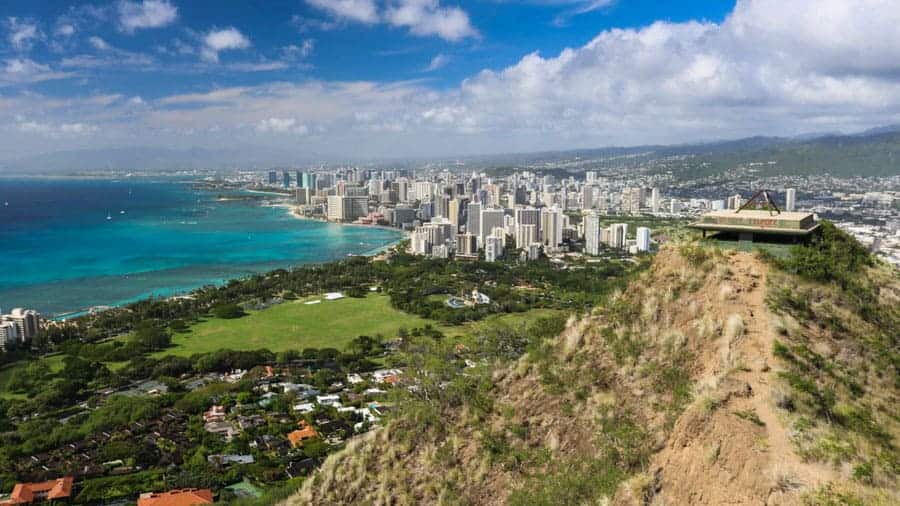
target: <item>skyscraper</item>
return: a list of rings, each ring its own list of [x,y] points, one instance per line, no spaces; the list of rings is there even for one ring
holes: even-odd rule
[[[456,197],[448,202],[449,219],[453,225],[454,229],[454,233],[458,232],[459,228],[460,212],[460,206],[461,202]]]
[[[282,184],[284,188],[289,188],[291,183],[291,176],[289,171],[283,171],[283,179]]]
[[[591,212],[585,219],[585,226],[584,230],[585,236],[585,253],[596,256],[600,254],[601,234],[600,217],[596,212]]]
[[[648,252],[650,249],[650,229],[646,227],[638,227],[636,233],[636,239],[637,247],[638,251],[643,252]]]
[[[479,232],[481,244],[486,246],[485,238],[492,234],[494,228],[498,227],[502,228],[504,224],[504,210],[497,208],[491,208],[487,209],[482,209],[480,215]]]
[[[785,193],[786,199],[785,207],[785,211],[791,212],[795,211],[796,207],[796,190],[793,188],[788,188]]]
[[[562,211],[558,208],[555,207],[551,208],[546,208],[542,209],[541,220],[541,240],[550,250],[554,249],[560,245],[562,241],[562,230],[563,226],[562,217]]]
[[[655,213],[659,212],[660,204],[660,193],[658,188],[654,187],[651,191],[650,203],[651,211]]]
[[[588,210],[593,208],[594,204],[593,194],[594,190],[593,186],[589,185],[584,185],[582,192],[582,209]]]
[[[277,172],[275,171],[269,171],[268,176],[268,184],[272,185],[277,184]]]
[[[491,236],[486,237],[485,248],[485,260],[489,262],[495,262],[503,253],[503,240],[499,237],[491,235]]]
[[[467,220],[466,222],[467,232],[480,237],[480,222],[481,204],[474,202],[467,205]]]

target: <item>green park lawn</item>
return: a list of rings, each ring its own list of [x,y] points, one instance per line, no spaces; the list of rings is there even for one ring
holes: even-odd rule
[[[216,351],[220,349],[251,350],[264,348],[274,352],[310,348],[332,348],[341,349],[354,338],[361,335],[394,337],[402,326],[409,329],[436,323],[392,308],[388,296],[370,294],[364,298],[346,298],[330,301],[320,297],[312,297],[284,303],[235,319],[208,318],[192,326],[188,332],[175,334],[172,339],[173,346],[154,355],[158,357],[168,355],[185,356]],[[322,300],[317,304],[308,305],[304,303],[311,300]]]

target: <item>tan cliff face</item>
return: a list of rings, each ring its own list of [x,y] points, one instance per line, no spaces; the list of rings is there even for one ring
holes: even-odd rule
[[[564,332],[543,347],[493,371],[490,408],[482,412],[468,406],[445,411],[446,431],[410,430],[410,422],[400,418],[352,441],[345,450],[333,455],[288,504],[788,504],[849,503],[860,497],[863,504],[896,504],[897,420],[896,383],[872,371],[857,374],[866,393],[858,395],[831,381],[845,381],[872,351],[859,337],[874,329],[840,304],[837,293],[829,287],[808,285],[777,271],[751,253],[721,251],[688,243],[666,247],[628,289],[588,316],[571,321]],[[797,371],[803,371],[820,390],[834,392],[834,413],[864,411],[878,431],[861,432],[809,410],[804,396],[790,385],[798,385]],[[835,323],[828,329],[785,312],[771,294],[785,286],[809,296],[817,316],[830,307],[832,316],[848,319],[850,331]],[[872,273],[880,287],[882,305],[900,293],[895,273]],[[827,374],[809,370],[800,358],[807,347],[818,351]],[[853,452],[811,451],[828,446],[838,436],[853,444]],[[783,344],[797,350],[794,355],[773,351]],[[874,471],[861,477],[870,461]]]

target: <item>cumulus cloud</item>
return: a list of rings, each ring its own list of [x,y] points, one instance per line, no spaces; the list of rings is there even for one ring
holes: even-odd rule
[[[549,55],[530,53],[506,68],[485,70],[467,78],[456,88],[434,90],[423,82],[328,82],[309,80],[219,89],[155,99],[146,108],[136,108],[127,125],[107,128],[111,108],[125,107],[121,100],[100,111],[90,104],[52,108],[44,97],[26,97],[6,110],[31,111],[29,117],[53,118],[55,123],[99,124],[98,136],[132,133],[135,139],[153,138],[158,142],[181,142],[183,131],[206,132],[219,128],[215,141],[242,139],[249,130],[274,146],[303,147],[321,153],[373,156],[449,154],[681,142],[752,135],[786,135],[814,131],[854,131],[880,125],[900,123],[900,30],[900,8],[886,0],[793,0],[739,0],[733,12],[722,22],[658,22],[642,28],[604,30],[586,44]],[[53,73],[49,67],[19,58],[12,65],[27,74]],[[308,134],[287,139],[279,133],[305,130]],[[234,44],[209,44],[216,53]]]
[[[41,34],[36,24],[30,21],[20,19],[16,17],[8,17],[6,22],[9,33],[8,38],[9,42],[12,47],[17,50],[22,51],[30,49],[34,41],[40,38]]]
[[[144,0],[139,3],[126,0],[121,0],[118,4],[119,23],[122,30],[129,33],[139,29],[158,28],[166,26],[174,22],[177,17],[177,8],[167,0]]]
[[[219,62],[219,52],[229,50],[245,49],[251,46],[250,40],[234,27],[230,27],[223,29],[215,29],[208,32],[203,39],[203,47],[201,50],[201,55],[202,59],[208,62]]]
[[[438,0],[395,0],[390,3],[385,15],[388,22],[393,26],[409,28],[411,33],[422,36],[429,36],[434,35],[449,41],[457,41],[469,37],[475,37],[479,34],[472,25],[466,12],[457,7],[441,7]]]
[[[307,4],[327,12],[338,19],[369,24],[383,22],[395,27],[406,28],[413,34],[420,36],[437,36],[449,41],[457,41],[470,37],[478,37],[478,32],[471,23],[468,14],[459,7],[443,7],[438,0],[387,0],[384,11],[380,13],[375,0],[306,0]],[[305,27],[309,25],[309,20],[295,18],[294,23]]]
[[[374,0],[306,0],[306,3],[313,7],[323,10],[338,18],[369,24],[373,24],[379,21],[379,16],[377,12],[377,8]]]

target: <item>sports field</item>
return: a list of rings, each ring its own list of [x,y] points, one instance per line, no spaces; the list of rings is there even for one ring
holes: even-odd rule
[[[326,300],[322,297],[314,297],[283,303],[237,319],[224,319],[210,318],[192,326],[189,332],[174,334],[172,341],[173,346],[155,355],[160,356],[168,355],[189,356],[195,353],[205,353],[221,349],[248,350],[265,348],[275,352],[294,349],[333,347],[341,350],[351,339],[361,335],[395,337],[401,326],[409,329],[435,323],[392,308],[388,296],[371,294],[364,298],[345,298],[337,300]],[[315,304],[304,303],[313,300],[321,300]]]

